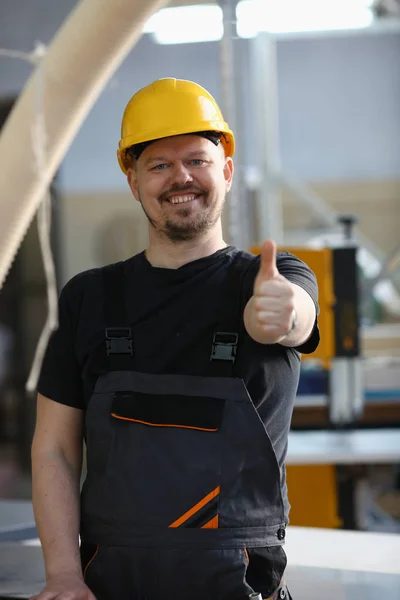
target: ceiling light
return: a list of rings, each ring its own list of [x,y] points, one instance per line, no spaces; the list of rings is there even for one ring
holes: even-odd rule
[[[243,0],[238,3],[236,11],[237,17],[237,32],[240,37],[247,38],[254,37],[259,31],[265,31],[275,34],[280,34],[296,32],[326,31],[364,28],[372,24],[373,18],[371,7],[374,0]]]
[[[181,7],[174,7],[163,9],[158,12],[149,19],[145,25],[143,32],[152,34],[156,42],[160,44],[173,44],[218,41],[222,39],[224,33],[223,18],[223,13],[221,7],[215,4],[207,5],[192,5]]]

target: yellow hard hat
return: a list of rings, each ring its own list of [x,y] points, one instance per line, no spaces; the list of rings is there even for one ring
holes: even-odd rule
[[[213,97],[202,87],[194,82],[169,78],[160,79],[138,91],[130,100],[124,112],[121,129],[121,137],[117,154],[120,166],[125,175],[131,163],[125,151],[133,145],[173,136],[201,132],[214,132],[221,133],[221,140],[227,156],[233,156],[235,144],[234,135],[223,118],[221,111]]]

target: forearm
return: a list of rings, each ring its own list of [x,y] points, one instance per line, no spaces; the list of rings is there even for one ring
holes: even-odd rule
[[[280,323],[274,325],[274,326],[262,324],[259,318],[259,312],[257,308],[257,300],[255,296],[252,296],[245,307],[244,316],[244,321],[247,333],[258,343],[267,344],[274,344],[278,343],[288,347],[294,347],[302,344],[308,339],[312,332],[314,326],[316,315],[316,311],[314,303],[309,295],[304,289],[292,283],[293,296],[292,301],[292,307],[296,312],[296,326],[293,331],[287,334],[287,332],[290,328],[292,319],[290,310],[288,315],[283,314]]]
[[[79,528],[80,514],[79,497],[80,469],[70,464],[61,452],[39,452],[33,444],[32,452],[33,506],[37,527],[43,550],[47,579],[65,574],[82,576],[79,552]]]

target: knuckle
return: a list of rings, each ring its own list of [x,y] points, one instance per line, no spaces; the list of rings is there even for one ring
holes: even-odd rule
[[[263,299],[259,297],[256,297],[255,299],[254,306],[256,311],[260,312],[263,308]]]
[[[263,324],[264,322],[265,324],[268,320],[268,315],[263,311],[259,311],[257,315],[258,321]]]

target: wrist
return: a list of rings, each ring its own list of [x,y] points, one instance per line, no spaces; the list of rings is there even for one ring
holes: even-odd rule
[[[72,579],[77,580],[79,579],[83,581],[83,575],[82,568],[80,562],[74,565],[58,567],[57,565],[52,565],[48,568],[46,568],[46,581],[58,581],[68,579]]]

